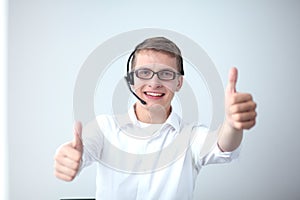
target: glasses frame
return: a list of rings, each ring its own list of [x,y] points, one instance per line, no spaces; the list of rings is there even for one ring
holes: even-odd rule
[[[135,73],[136,77],[137,77],[143,80],[149,80],[153,78],[155,74],[157,75],[158,79],[162,80],[163,81],[168,81],[173,80],[177,77],[175,76],[180,76],[182,75],[178,72],[173,71],[168,69],[165,69],[155,72],[153,70],[146,68],[142,68],[140,69],[135,70],[131,73]],[[142,70],[147,70],[151,72],[152,72],[152,74],[149,78],[139,77],[138,72]],[[165,71],[170,72],[173,74],[173,78],[169,79],[162,79],[159,74],[160,73]]]

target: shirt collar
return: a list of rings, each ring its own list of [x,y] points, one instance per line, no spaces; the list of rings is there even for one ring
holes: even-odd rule
[[[164,128],[166,126],[170,126],[174,128],[177,133],[178,131],[179,133],[182,122],[182,121],[178,114],[173,111],[173,109],[172,109],[170,114],[164,124],[163,122],[162,128]],[[131,124],[136,125],[140,127],[140,122],[139,122],[135,113],[135,107],[136,106],[132,105],[129,110],[128,113],[131,123]]]

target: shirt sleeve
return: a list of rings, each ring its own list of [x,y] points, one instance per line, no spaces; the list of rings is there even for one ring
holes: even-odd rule
[[[233,151],[229,152],[222,152],[217,143],[215,143],[214,147],[213,147],[211,152],[210,152],[198,161],[198,165],[204,166],[209,164],[224,163],[228,163],[237,158],[238,158],[240,151],[241,148],[239,147]]]
[[[103,144],[103,134],[98,122],[100,120],[101,122],[101,118],[97,117],[97,120],[87,123],[87,125],[83,127],[82,137],[83,147],[83,153],[81,165],[80,170],[81,170],[85,167],[89,166],[91,164],[96,161],[100,161],[102,152]]]
[[[198,126],[199,127],[194,127],[193,131],[195,131],[193,143],[191,145],[191,149],[193,156],[195,166],[199,169],[203,166],[210,164],[224,163],[228,163],[237,158],[238,158],[240,151],[241,147],[240,146],[236,149],[234,151],[228,152],[223,152],[219,147],[217,143],[218,137],[218,132],[210,132],[206,127]]]

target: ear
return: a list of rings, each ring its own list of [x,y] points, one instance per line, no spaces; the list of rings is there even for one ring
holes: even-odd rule
[[[177,79],[178,83],[177,81],[176,92],[178,92],[180,90],[183,84],[183,76],[179,76],[178,81]]]

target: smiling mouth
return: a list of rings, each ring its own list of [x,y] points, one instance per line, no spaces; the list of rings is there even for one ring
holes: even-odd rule
[[[150,92],[144,92],[145,95],[153,97],[161,97],[165,95],[164,93],[160,93]]]

